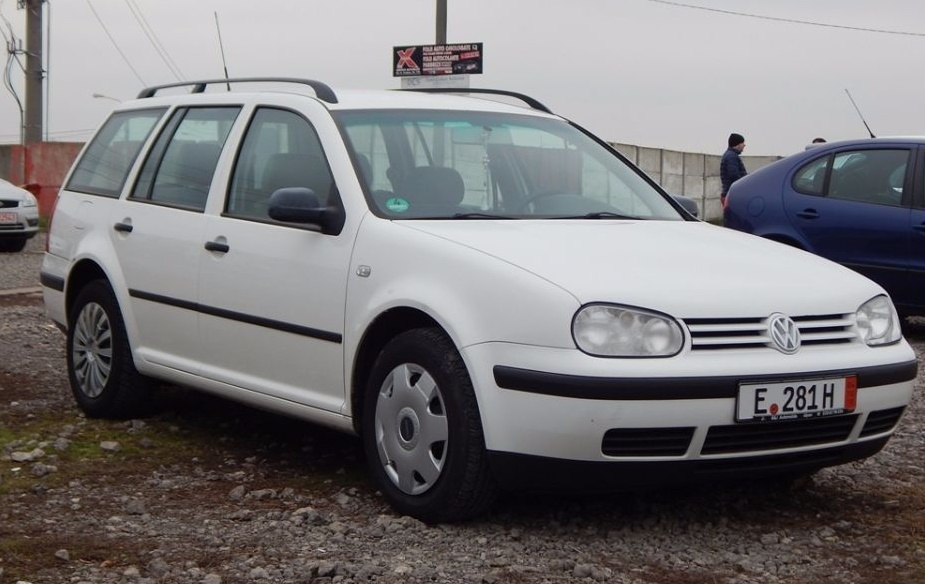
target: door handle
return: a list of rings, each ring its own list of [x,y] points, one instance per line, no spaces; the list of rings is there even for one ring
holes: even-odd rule
[[[816,219],[819,217],[819,213],[814,209],[809,208],[802,211],[796,213],[797,216],[805,219]]]
[[[128,223],[120,222],[114,223],[114,230],[118,232],[131,233],[133,229],[132,224]]]
[[[207,241],[204,246],[206,250],[216,252],[222,253],[226,253],[230,251],[230,246],[224,243],[213,241]]]

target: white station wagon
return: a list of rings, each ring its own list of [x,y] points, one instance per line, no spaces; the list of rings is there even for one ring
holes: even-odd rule
[[[225,79],[156,87],[117,107],[74,164],[57,201],[41,276],[48,316],[67,331],[67,361],[74,397],[88,416],[125,417],[143,412],[153,379],[189,386],[361,436],[375,484],[398,511],[429,521],[457,521],[483,513],[501,489],[574,489],[590,491],[735,477],[794,476],[873,455],[885,445],[910,401],[917,365],[890,299],[879,286],[843,267],[789,247],[694,220],[656,184],[600,139],[519,93],[472,89],[466,96],[402,91],[338,91],[313,80],[245,79],[226,92]]]

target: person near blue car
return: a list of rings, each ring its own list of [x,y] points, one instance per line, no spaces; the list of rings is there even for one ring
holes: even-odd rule
[[[721,195],[721,201],[724,209],[726,204],[726,196],[731,185],[737,180],[747,175],[747,171],[741,159],[741,154],[745,147],[745,139],[741,134],[735,133],[731,133],[728,139],[728,147],[722,157],[720,165],[720,174],[722,186]]]

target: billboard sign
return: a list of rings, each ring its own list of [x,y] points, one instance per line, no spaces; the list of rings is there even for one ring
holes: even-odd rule
[[[483,70],[483,43],[468,43],[466,44],[438,45],[422,45],[393,47],[393,76],[399,77],[430,76],[472,74],[481,74]]]

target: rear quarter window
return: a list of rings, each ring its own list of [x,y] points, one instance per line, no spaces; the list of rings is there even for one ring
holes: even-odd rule
[[[77,163],[66,187],[67,190],[110,197],[119,197],[129,172],[139,152],[166,109],[160,108],[113,113],[104,124],[90,143]]]

